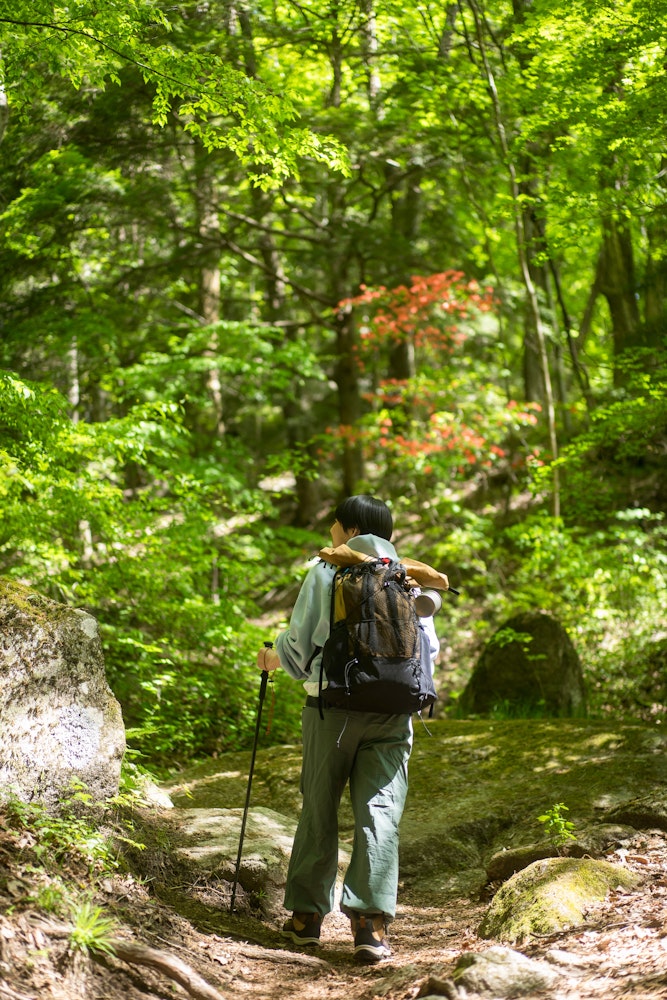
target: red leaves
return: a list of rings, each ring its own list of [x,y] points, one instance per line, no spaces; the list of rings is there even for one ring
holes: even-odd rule
[[[494,304],[491,289],[481,289],[475,280],[465,280],[463,272],[450,270],[438,274],[412,277],[410,286],[401,285],[389,290],[384,286],[372,289],[362,285],[359,296],[341,301],[338,305],[339,311],[368,306],[373,308],[364,317],[364,324],[360,329],[361,354],[375,352],[383,345],[394,345],[409,339],[413,340],[417,348],[429,347],[450,352],[455,343],[460,343],[464,335],[453,336],[457,333],[456,321],[469,318],[471,307],[480,312],[489,311]]]
[[[501,464],[514,465],[519,450],[521,464],[541,462],[525,434],[538,422],[539,405],[514,401],[506,402],[498,385],[485,381],[493,326],[487,320],[479,332],[474,323],[495,306],[492,291],[465,277],[463,272],[451,269],[437,274],[412,277],[408,283],[393,288],[360,286],[360,294],[338,304],[341,310],[358,312],[358,340],[351,353],[369,385],[363,396],[369,409],[353,427],[338,427],[329,438],[342,446],[360,446],[375,475],[431,475],[442,481],[487,470]],[[389,367],[389,353],[398,345],[408,342],[414,347],[416,376],[409,379],[379,378]],[[472,342],[461,350],[469,337]]]

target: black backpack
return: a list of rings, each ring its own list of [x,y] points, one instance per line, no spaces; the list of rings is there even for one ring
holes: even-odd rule
[[[386,558],[377,558],[337,570],[332,586],[331,629],[323,648],[319,690],[320,712],[323,704],[351,710],[392,714],[411,714],[432,707],[437,698],[431,674],[429,639],[417,615],[413,590],[408,584],[406,567],[399,562]],[[329,685],[322,687],[322,667]]]

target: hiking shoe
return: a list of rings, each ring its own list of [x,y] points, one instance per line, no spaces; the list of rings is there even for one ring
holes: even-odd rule
[[[354,932],[354,956],[358,961],[366,963],[375,963],[391,956],[392,952],[387,939],[384,918],[382,914],[369,915],[357,914],[352,919],[352,928]]]
[[[295,913],[284,924],[282,928],[282,935],[289,938],[296,944],[317,946],[320,942],[321,916],[317,913]]]

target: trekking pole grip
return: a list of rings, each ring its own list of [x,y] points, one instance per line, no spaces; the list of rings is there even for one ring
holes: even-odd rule
[[[262,670],[262,675],[260,687],[260,695],[263,695],[266,691],[267,684],[269,681],[273,682],[273,675],[269,676],[269,671],[265,670]],[[269,649],[273,649],[274,645],[272,641],[265,641],[263,644],[265,648]]]

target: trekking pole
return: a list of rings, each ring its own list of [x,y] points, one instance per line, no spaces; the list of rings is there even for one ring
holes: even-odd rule
[[[240,836],[230,907],[230,913],[234,912],[235,901],[240,869],[245,831],[249,808],[253,774],[261,724],[262,707],[265,698],[268,680],[268,671],[262,670],[256,726],[247,787],[244,810],[242,820]],[[273,642],[265,642],[264,647],[273,648]]]

